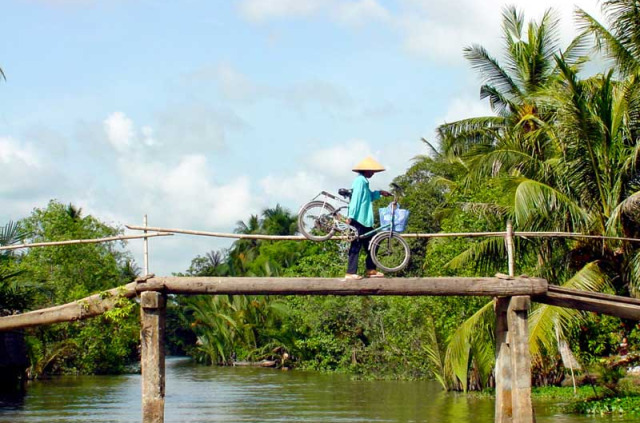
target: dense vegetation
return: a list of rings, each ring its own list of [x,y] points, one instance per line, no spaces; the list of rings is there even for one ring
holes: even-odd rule
[[[639,188],[640,136],[640,13],[632,0],[603,1],[608,27],[581,11],[576,12],[583,33],[567,46],[560,46],[557,17],[550,10],[539,20],[525,24],[521,11],[507,7],[503,12],[504,49],[499,60],[477,44],[466,49],[465,56],[484,79],[479,94],[490,102],[494,115],[470,118],[439,126],[437,143],[424,140],[426,153],[394,181],[401,189],[403,206],[412,211],[409,232],[456,232],[504,230],[507,219],[520,231],[557,231],[631,238],[640,238]],[[186,353],[206,364],[228,364],[235,360],[273,359],[283,366],[347,372],[364,377],[436,378],[445,389],[482,389],[493,386],[493,302],[478,298],[304,297],[199,296],[170,298],[169,341],[172,353]],[[8,313],[68,302],[130,281],[138,272],[127,253],[107,243],[30,250],[22,254],[4,253],[0,257],[0,305]],[[517,239],[517,272],[540,276],[562,286],[638,297],[640,286],[640,244],[620,240],[527,237]],[[128,303],[99,319],[27,331],[34,375],[73,371],[95,373],[121,371],[137,357],[136,303]],[[621,339],[627,338],[632,353],[640,343],[640,328],[633,322],[538,304],[530,315],[530,340],[537,385],[559,385],[567,374],[563,359],[574,355],[586,371],[617,352]],[[194,258],[185,276],[343,276],[346,264],[345,245],[335,241],[321,243],[240,239],[225,251],[211,251]],[[412,262],[399,276],[488,275],[507,270],[502,238],[411,240]],[[120,232],[73,207],[53,201],[44,209],[36,209],[31,216],[5,227],[1,237],[4,244],[107,236]],[[296,216],[278,205],[237,224],[236,232],[248,234],[294,234]],[[612,60],[612,68],[600,74],[585,77],[583,69],[593,51]],[[618,394],[614,384],[610,390],[604,396]]]

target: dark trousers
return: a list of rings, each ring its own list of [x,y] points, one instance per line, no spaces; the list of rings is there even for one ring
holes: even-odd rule
[[[376,269],[375,264],[373,263],[369,249],[369,244],[371,237],[357,239],[351,242],[351,244],[348,255],[348,262],[347,273],[352,274],[356,274],[357,272],[359,255],[360,251],[363,247],[366,253],[366,260],[365,262],[366,270],[372,270]],[[373,229],[370,227],[366,227],[354,220],[352,220],[351,225],[355,227],[359,235],[366,233]]]

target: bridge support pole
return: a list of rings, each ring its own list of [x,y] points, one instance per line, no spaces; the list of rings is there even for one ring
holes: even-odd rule
[[[508,341],[508,321],[507,316],[509,304],[511,297],[498,297],[495,303],[496,325],[496,354],[495,377],[495,423],[510,423],[512,415],[512,381],[511,354],[510,345]]]
[[[142,423],[164,423],[165,372],[165,361],[164,342],[165,322],[166,300],[164,295],[155,291],[141,292],[141,362],[142,384]]]
[[[531,398],[531,365],[528,341],[528,312],[530,308],[530,298],[526,296],[498,298],[496,302],[496,366],[495,370],[496,386],[495,423],[535,423],[535,418]]]

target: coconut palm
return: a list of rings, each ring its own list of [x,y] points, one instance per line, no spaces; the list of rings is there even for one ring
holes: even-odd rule
[[[640,70],[640,24],[640,8],[635,0],[608,0],[601,3],[601,7],[607,21],[608,27],[599,22],[583,9],[577,9],[576,14],[581,27],[586,33],[595,34],[595,49],[614,61],[615,69],[623,75],[630,75],[637,74]]]
[[[0,252],[0,312],[22,311],[26,309],[32,299],[32,292],[34,285],[30,283],[19,283],[15,278],[25,272],[17,266],[17,258],[13,250],[4,250]],[[11,221],[0,228],[0,246],[9,246],[23,243],[28,234],[15,222]]]
[[[247,264],[257,256],[260,242],[255,239],[238,239],[233,245],[228,256],[230,274],[242,274],[246,269]],[[252,214],[247,222],[242,221],[238,221],[234,232],[241,234],[260,234],[263,232],[262,227],[262,223],[258,215]]]
[[[640,108],[640,86],[634,76],[620,82],[612,79],[612,72],[584,80],[579,79],[576,71],[557,57],[560,76],[550,89],[539,93],[538,102],[552,112],[552,118],[542,126],[554,154],[540,162],[540,168],[525,169],[521,164],[505,162],[501,170],[490,177],[501,182],[510,201],[507,214],[521,231],[573,231],[595,235],[638,237],[637,200],[640,196],[637,169],[640,159],[640,144],[638,140]],[[619,294],[636,294],[638,289],[640,253],[637,247],[629,243],[588,239],[569,242],[531,239],[518,242],[519,257],[538,254],[538,265],[533,271],[555,283],[586,290],[614,289]],[[547,352],[555,341],[557,331],[561,332],[582,315],[553,307],[541,306],[532,313],[530,345],[534,354],[541,352],[539,345],[545,345]],[[457,349],[452,358],[460,357],[454,366],[460,371],[474,345],[481,345],[489,340],[463,324],[449,346]],[[492,240],[473,247],[458,258],[458,262],[480,257],[489,264],[502,251],[489,249]],[[486,155],[495,159],[495,150]],[[467,339],[472,332],[474,337]]]
[[[279,204],[278,204],[273,208],[268,208],[262,211],[263,220],[262,221],[262,227],[265,233],[271,235],[291,235],[295,233],[297,228],[297,218]]]
[[[635,76],[623,81],[614,81],[612,72],[584,80],[578,78],[577,62],[559,53],[553,60],[552,72],[548,78],[529,78],[533,82],[545,80],[545,84],[511,84],[507,74],[496,71],[494,89],[482,88],[505,124],[501,126],[498,120],[480,119],[470,132],[448,130],[466,127],[462,125],[445,127],[441,134],[451,156],[465,163],[471,174],[468,184],[483,183],[500,184],[504,192],[502,208],[504,216],[512,219],[521,231],[573,231],[599,235],[616,235],[635,236],[638,218],[635,211],[638,192],[637,166],[640,146],[637,142],[640,95]],[[530,239],[517,241],[518,257],[538,257],[532,264],[532,272],[548,278],[550,282],[587,290],[602,290],[613,285],[618,292],[636,292],[640,259],[633,245],[618,242],[549,240]],[[491,330],[478,330],[478,325],[490,329],[492,311],[488,304],[457,330],[449,344],[448,365],[465,389],[470,368],[481,370],[486,345],[492,345]],[[581,314],[541,305],[531,315],[531,347],[534,354],[541,354],[540,345],[550,352],[559,332],[580,318]],[[475,245],[451,262],[454,266],[474,259],[487,270],[496,268],[496,260],[504,262],[504,247],[500,239],[491,239]],[[521,86],[534,88],[530,90],[515,90]],[[517,28],[517,25],[505,24],[505,28]],[[527,51],[523,47],[509,51]],[[528,64],[522,60],[511,63]]]
[[[504,136],[507,129],[519,128],[523,133],[535,134],[540,127],[540,122],[548,117],[543,109],[536,103],[536,94],[550,84],[560,72],[553,57],[560,51],[559,44],[558,19],[552,10],[547,10],[539,23],[532,21],[525,27],[523,14],[512,6],[503,9],[503,14],[504,64],[494,57],[483,46],[475,45],[465,48],[464,55],[470,62],[472,67],[481,74],[483,81],[480,91],[481,100],[487,98],[496,116],[475,117],[441,125],[437,130],[443,153],[460,157],[470,150],[479,147],[494,146],[497,139]],[[586,37],[582,36],[577,38],[562,52],[566,62],[573,66],[581,63],[584,59]],[[538,145],[537,154],[544,154],[543,150]]]

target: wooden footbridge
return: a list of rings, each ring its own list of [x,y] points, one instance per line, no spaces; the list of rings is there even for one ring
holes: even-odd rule
[[[360,296],[383,295],[406,296],[487,296],[495,299],[496,332],[496,355],[495,378],[496,384],[495,423],[534,423],[535,417],[531,399],[531,367],[528,337],[528,313],[532,301],[558,306],[590,311],[640,321],[640,300],[598,293],[573,290],[550,285],[544,279],[513,275],[513,232],[508,230],[496,236],[505,236],[509,258],[509,274],[490,277],[391,278],[350,281],[328,278],[160,277],[149,274],[126,285],[67,304],[0,318],[0,331],[85,319],[101,314],[117,306],[119,298],[140,298],[141,313],[142,422],[164,423],[165,387],[165,357],[164,346],[166,299],[167,294],[194,295],[198,294],[295,295],[319,295]]]

